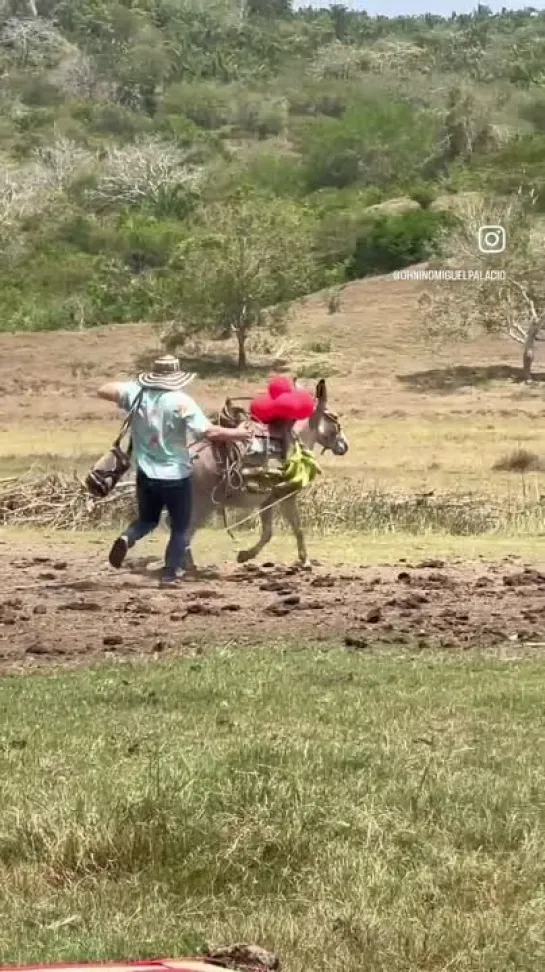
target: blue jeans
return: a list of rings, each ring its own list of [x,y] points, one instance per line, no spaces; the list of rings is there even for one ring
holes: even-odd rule
[[[192,477],[174,480],[151,479],[138,469],[136,484],[138,519],[132,523],[124,534],[130,547],[150,533],[158,526],[162,512],[166,507],[170,520],[170,537],[165,554],[164,578],[169,580],[174,579],[180,569],[184,566],[192,508]]]

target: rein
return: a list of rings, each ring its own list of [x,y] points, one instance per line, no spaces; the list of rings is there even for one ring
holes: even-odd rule
[[[299,491],[298,487],[286,494],[275,498],[265,506],[260,507],[230,526],[227,520],[226,503],[218,499],[218,491],[223,488],[227,492],[241,492],[244,487],[244,479],[241,469],[242,452],[236,444],[227,444],[222,457],[210,442],[197,442],[190,444],[189,449],[192,459],[196,459],[204,449],[211,448],[218,468],[219,479],[210,496],[215,507],[221,507],[223,516],[224,528],[235,544],[239,542],[232,531],[237,529],[254,518],[256,514],[266,512],[296,495]],[[251,396],[239,396],[235,398],[227,398],[217,417],[217,425],[233,428],[239,424],[241,416],[235,413],[242,412],[248,417],[244,409],[232,409],[233,402],[251,401]],[[343,433],[338,417],[327,409],[320,414],[336,425],[339,434]],[[321,454],[327,452],[330,447],[323,447]],[[296,441],[300,441],[299,436],[295,434]]]

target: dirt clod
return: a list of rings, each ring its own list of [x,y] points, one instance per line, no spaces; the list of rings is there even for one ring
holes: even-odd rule
[[[73,600],[57,606],[59,611],[92,612],[101,612],[101,607],[97,602],[81,600]]]
[[[186,578],[181,593],[159,592],[156,580],[134,568],[112,573],[107,565],[90,568],[88,554],[48,540],[46,561],[39,546],[24,559],[13,556],[13,547],[0,548],[0,567],[6,592],[12,591],[0,604],[1,671],[20,666],[26,660],[34,666],[86,663],[112,651],[121,657],[142,653],[159,655],[168,642],[157,640],[163,624],[172,624],[177,637],[168,644],[168,652],[197,654],[204,643],[214,646],[214,639],[240,640],[241,644],[284,635],[327,641],[332,638],[346,638],[345,647],[360,650],[386,645],[408,645],[421,652],[435,648],[465,651],[475,648],[542,654],[545,636],[539,633],[545,624],[545,578],[538,570],[522,569],[518,563],[488,564],[482,559],[477,567],[454,562],[437,569],[436,562],[414,574],[412,566],[400,572],[400,563],[378,568],[316,568],[314,575],[298,570],[294,581],[290,569],[277,564],[268,569],[243,570],[227,563],[221,570],[219,579],[211,579],[205,570]],[[44,563],[66,563],[62,583],[49,584],[39,577]],[[19,570],[24,568],[27,587],[22,588]],[[46,613],[53,621],[44,623]]]
[[[214,605],[206,604],[201,601],[196,601],[198,602],[188,604],[187,609],[187,614],[194,615],[209,615],[207,616],[219,615],[219,608]]]
[[[536,570],[526,568],[524,571],[509,575],[505,575],[503,578],[503,584],[508,587],[517,587],[541,585],[545,584],[545,575],[542,573]]]
[[[292,586],[288,585],[284,582],[280,581],[269,581],[260,585],[260,590],[268,592],[275,592],[281,594],[289,594],[293,590]]]
[[[411,610],[419,608],[421,605],[429,602],[429,598],[422,594],[417,592],[415,592],[405,597],[397,599],[397,605],[402,608]]]
[[[336,582],[335,578],[330,576],[318,576],[311,581],[311,585],[316,588],[332,588],[335,586]]]

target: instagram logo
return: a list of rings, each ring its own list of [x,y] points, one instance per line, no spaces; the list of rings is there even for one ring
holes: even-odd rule
[[[506,232],[503,226],[497,225],[486,225],[480,227],[478,233],[478,246],[481,253],[486,254],[499,254],[505,251],[506,245]]]

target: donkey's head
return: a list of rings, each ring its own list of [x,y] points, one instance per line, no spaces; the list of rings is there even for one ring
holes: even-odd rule
[[[344,456],[348,452],[349,444],[342,430],[340,419],[336,413],[328,408],[328,399],[326,383],[325,379],[320,379],[316,387],[315,395],[317,402],[315,411],[308,422],[308,445],[312,447],[316,444],[322,447],[322,452],[330,451],[337,456]]]

